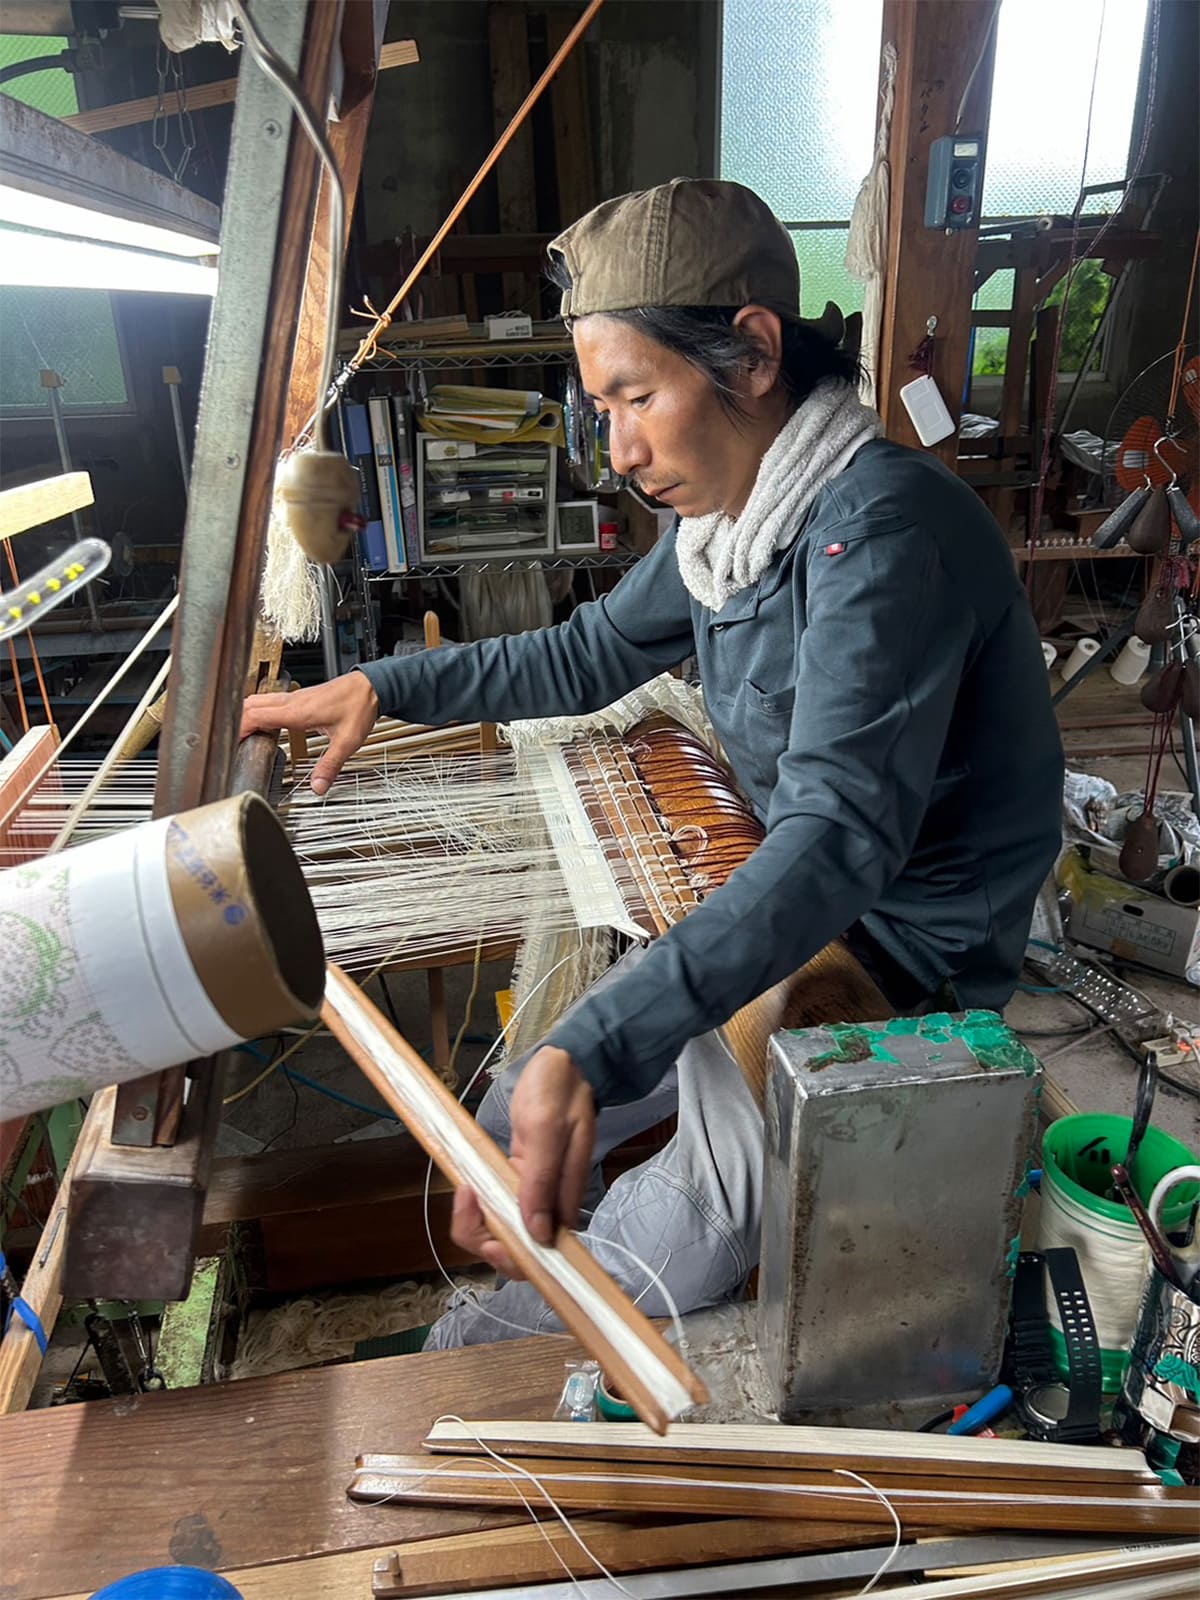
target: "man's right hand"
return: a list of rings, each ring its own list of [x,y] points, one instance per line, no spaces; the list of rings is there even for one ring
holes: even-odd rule
[[[379,700],[365,673],[352,671],[321,685],[293,692],[253,695],[244,700],[239,739],[255,733],[272,733],[284,729],[327,734],[329,741],[326,751],[317,762],[310,777],[311,788],[318,795],[324,795],[346,761],[367,738],[379,714]]]

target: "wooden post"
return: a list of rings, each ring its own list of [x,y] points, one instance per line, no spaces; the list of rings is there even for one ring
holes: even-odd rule
[[[344,248],[348,242],[375,92],[380,47],[388,7],[387,0],[344,0],[341,45],[345,76],[338,121],[327,125],[328,136],[342,179],[346,199]],[[326,334],[329,272],[329,182],[323,168],[297,330],[283,434],[287,446],[298,434],[315,408]]]
[[[595,186],[585,57],[582,48],[576,48],[562,65],[553,83],[551,93],[555,140],[555,156],[561,225],[565,227],[585,214],[595,202]],[[577,13],[559,8],[547,10],[547,45],[551,56],[560,48],[577,20]]]
[[[937,138],[956,132],[986,132],[990,106],[995,45],[994,24],[995,0],[884,0],[883,39],[897,49],[896,91],[889,154],[892,186],[877,395],[887,437],[919,448],[916,433],[899,397],[899,389],[916,375],[908,361],[925,337],[929,318],[937,317],[933,375],[953,420],[959,420],[969,344],[978,228],[951,234],[924,225],[924,211],[930,147]],[[957,460],[957,438],[953,436],[930,449],[950,466]],[[965,95],[961,119],[956,115]]]
[[[491,61],[494,130],[497,137],[503,132],[527,94],[531,79],[526,6],[513,0],[490,0],[488,7],[489,48]],[[537,230],[532,128],[527,121],[518,132],[496,168],[499,228],[503,234],[528,234]],[[527,309],[535,319],[539,312],[536,274],[508,270],[501,275],[505,309]]]

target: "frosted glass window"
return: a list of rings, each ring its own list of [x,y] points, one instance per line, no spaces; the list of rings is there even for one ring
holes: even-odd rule
[[[724,0],[720,176],[752,187],[785,223],[828,223],[829,230],[792,229],[802,275],[802,310],[816,317],[830,298],[848,312],[862,307],[862,284],[848,275],[843,264],[849,218],[857,190],[871,163],[875,129],[882,0]]]
[[[62,68],[50,68],[13,77],[1,91],[52,116],[64,117],[79,111],[74,75]],[[0,69],[32,59],[52,57],[67,48],[69,41],[66,37],[6,34],[0,36]]]
[[[0,407],[48,410],[47,392],[40,386],[40,370],[55,369],[64,380],[60,393],[64,408],[126,407],[128,392],[110,296],[106,291],[87,289],[45,289],[21,286],[0,286]]]
[[[1087,148],[1086,185],[1116,181],[1126,174],[1146,15],[1146,0],[1114,0],[1105,6],[1097,0],[1003,0],[999,18],[983,205],[985,219],[1049,212],[1071,213],[1082,185],[1085,144]],[[1121,199],[1118,192],[1089,201],[1090,211],[1112,209]],[[1086,135],[1093,69],[1096,81],[1090,143]]]

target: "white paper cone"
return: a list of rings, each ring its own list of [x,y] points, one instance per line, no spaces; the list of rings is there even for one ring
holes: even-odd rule
[[[1064,681],[1075,675],[1100,648],[1099,642],[1092,638],[1086,637],[1079,640],[1060,671]]]

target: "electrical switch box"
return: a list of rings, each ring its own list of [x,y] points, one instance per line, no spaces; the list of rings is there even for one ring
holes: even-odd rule
[[[935,140],[931,147],[925,211],[925,226],[950,231],[959,231],[978,224],[981,197],[984,143],[982,135],[950,135]]]

